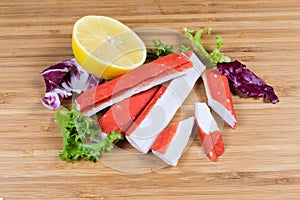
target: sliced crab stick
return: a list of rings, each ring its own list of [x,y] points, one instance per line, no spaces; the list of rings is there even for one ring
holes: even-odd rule
[[[160,158],[169,165],[173,166],[177,166],[178,161],[187,145],[194,126],[194,117],[190,117],[190,118],[183,120],[184,121],[177,122],[171,125],[165,129],[160,133],[152,146],[151,150],[152,150],[153,154]]]
[[[208,99],[208,104],[226,123],[233,128],[235,128],[237,121],[236,116],[233,105],[229,84],[227,78],[223,75],[219,73],[218,69],[207,69],[203,72],[202,76],[203,82],[205,87],[206,95]]]
[[[122,100],[142,91],[144,91],[150,88],[163,83],[176,77],[181,76],[185,73],[186,70],[192,68],[192,64],[188,57],[184,54],[179,52],[175,52],[159,58],[158,59],[133,70],[117,78],[100,85],[85,92],[78,97],[75,101],[77,109],[81,111],[85,115],[90,116],[107,107]]]
[[[163,85],[136,120],[127,131],[125,135],[130,144],[138,150],[143,153],[147,153],[150,149],[155,140],[159,134],[169,123],[175,114],[178,109],[182,104],[193,88],[195,83],[205,68],[205,67],[197,57],[193,54],[189,57],[193,63],[193,68],[187,70],[184,75],[174,79],[167,84]]]
[[[219,159],[217,158],[222,155],[224,151],[224,145],[222,137],[221,132],[220,132],[216,122],[211,113],[209,108],[206,103],[195,103],[195,117],[196,123],[202,142],[203,147],[205,152],[209,159],[215,162]]]
[[[147,90],[134,95],[133,96],[115,104],[99,119],[99,124],[103,132],[107,134],[111,132],[112,130],[117,131],[124,133],[129,127],[153,97],[159,88],[161,86],[156,86]]]

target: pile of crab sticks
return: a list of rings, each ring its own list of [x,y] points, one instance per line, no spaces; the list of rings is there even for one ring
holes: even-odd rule
[[[205,152],[210,159],[214,161],[224,152],[224,146],[221,134],[213,117],[206,103],[195,102],[195,115],[167,127],[178,109],[191,92],[196,82],[202,74],[203,81],[205,86],[208,99],[210,105],[230,126],[234,128],[236,123],[236,118],[233,107],[227,79],[220,75],[217,70],[207,69],[193,52],[189,51],[184,53],[176,52],[161,57],[134,70],[129,72],[124,75],[86,91],[75,100],[77,109],[85,115],[91,116],[104,109],[109,106],[111,106],[99,120],[99,124],[104,134],[109,134],[111,130],[124,132],[126,138],[131,145],[142,153],[146,154],[151,150],[156,155],[170,165],[176,165],[184,149],[193,130],[194,122],[196,122],[202,141]],[[224,94],[224,82],[228,87]]]

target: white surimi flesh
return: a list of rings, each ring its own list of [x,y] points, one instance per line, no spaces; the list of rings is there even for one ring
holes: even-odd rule
[[[190,59],[193,63],[193,67],[187,70],[184,75],[174,79],[171,81],[166,90],[151,109],[147,115],[139,125],[133,130],[129,129],[130,135],[126,135],[126,139],[128,140],[131,145],[141,152],[145,154],[149,151],[152,145],[159,134],[169,123],[175,114],[178,109],[183,103],[192,90],[196,82],[202,73],[204,71],[205,67],[195,54],[191,54]]]
[[[161,159],[169,165],[173,166],[177,166],[178,161],[187,145],[194,126],[194,117],[190,117],[190,118],[184,120],[180,122],[179,123],[178,127],[174,136],[168,146],[166,152],[162,154],[158,151],[156,151],[152,150],[153,154],[160,158]]]

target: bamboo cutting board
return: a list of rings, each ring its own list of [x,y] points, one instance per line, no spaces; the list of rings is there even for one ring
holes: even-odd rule
[[[298,83],[300,75],[299,67],[300,39],[300,4],[298,0],[208,1],[195,0],[183,1],[158,0],[148,1],[131,0],[117,1],[81,1],[77,0],[63,1],[35,1],[1,0],[0,5],[0,61],[1,65],[0,82],[0,199],[127,199],[265,199],[300,199],[300,88]],[[48,66],[73,56],[71,46],[71,32],[74,21],[85,15],[104,15],[116,18],[132,28],[145,27],[166,27],[182,32],[183,26],[192,29],[211,27],[214,33],[222,35],[225,42],[223,52],[231,58],[240,60],[275,89],[281,102],[275,105],[265,102],[261,99],[243,98],[232,96],[238,119],[238,126],[234,131],[225,125],[222,130],[226,151],[216,164],[201,155],[198,136],[180,160],[177,167],[167,167],[145,173],[124,173],[106,166],[100,162],[95,163],[85,162],[67,163],[60,161],[58,155],[62,147],[62,138],[59,128],[54,121],[54,112],[43,107],[39,100],[44,94],[44,84],[39,72]],[[196,92],[204,90],[200,82],[195,88]]]

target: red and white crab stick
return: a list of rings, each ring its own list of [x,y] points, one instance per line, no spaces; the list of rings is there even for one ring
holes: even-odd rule
[[[161,87],[154,97],[145,108],[125,134],[127,139],[131,145],[144,154],[148,152],[159,134],[169,123],[175,114],[178,109],[182,104],[193,88],[195,83],[202,73],[205,67],[199,59],[192,53],[189,57],[193,64],[192,68],[186,70],[186,73],[182,76],[178,77],[163,85]]]
[[[173,166],[177,166],[178,161],[187,145],[194,126],[194,117],[190,117],[190,118],[172,124],[160,133],[152,146],[151,150],[152,150],[153,154],[160,158],[169,165]]]
[[[183,75],[187,69],[192,68],[192,64],[188,57],[184,53],[176,52],[159,58],[149,63],[145,64],[140,67],[133,70],[119,77],[107,82],[100,85],[85,92],[78,97],[75,101],[77,109],[81,111],[85,116],[90,116],[105,108],[123,100],[133,95],[146,90],[170,80]]]
[[[119,131],[123,133],[127,130],[137,117],[142,111],[158,90],[160,86],[156,86],[147,90],[134,95],[133,96],[115,104],[109,108],[109,109],[99,120],[99,124],[101,128],[103,133],[109,134],[112,130],[115,131]]]
[[[218,69],[207,69],[203,72],[202,76],[203,82],[205,87],[206,95],[208,99],[208,104],[226,123],[233,128],[235,128],[237,121],[236,116],[233,105],[229,84],[227,78],[223,75],[219,73]]]
[[[209,108],[206,103],[201,103],[197,102],[196,104],[195,102],[195,117],[196,123],[202,142],[203,147],[205,152],[209,159],[216,162],[218,159],[218,157],[222,155],[224,151],[224,145],[221,133],[218,127],[216,122],[211,113]]]

